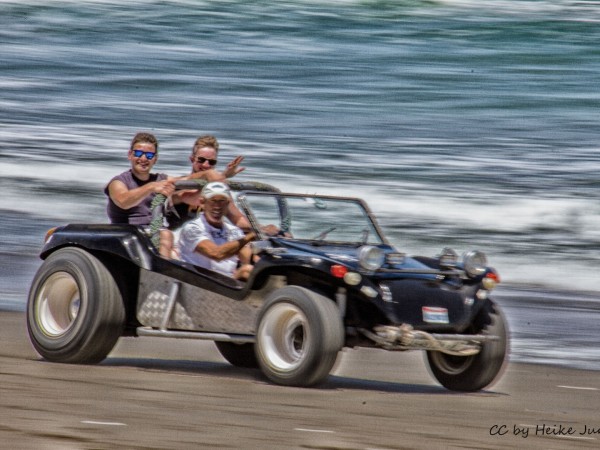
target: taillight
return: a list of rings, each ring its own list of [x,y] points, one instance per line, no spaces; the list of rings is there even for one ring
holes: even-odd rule
[[[345,266],[335,264],[337,265],[332,265],[330,268],[330,272],[334,277],[339,278],[343,278],[346,273],[348,272],[348,268]]]
[[[57,227],[52,227],[54,228],[50,228],[46,233],[44,239],[44,243],[47,243],[53,234],[57,229]]]

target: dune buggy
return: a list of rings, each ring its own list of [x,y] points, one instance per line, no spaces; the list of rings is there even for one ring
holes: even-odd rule
[[[508,351],[506,320],[489,295],[500,279],[481,252],[471,251],[459,258],[453,250],[444,249],[435,257],[409,256],[397,250],[388,242],[366,204],[357,198],[283,193],[265,184],[231,182],[239,208],[246,214],[259,239],[251,244],[257,261],[248,281],[241,282],[178,260],[165,259],[158,254],[151,235],[138,227],[127,225],[71,224],[49,231],[41,255],[43,262],[32,282],[27,305],[27,323],[30,339],[37,352],[48,361],[92,364],[105,359],[120,336],[147,336],[213,340],[223,357],[234,366],[259,368],[270,381],[281,385],[308,386],[322,382],[331,371],[343,347],[374,347],[394,351],[423,350],[432,375],[448,390],[475,391],[490,385],[501,371]],[[281,230],[277,236],[265,236],[262,231],[265,224],[274,224]],[[181,188],[200,188],[192,182],[178,182]]]

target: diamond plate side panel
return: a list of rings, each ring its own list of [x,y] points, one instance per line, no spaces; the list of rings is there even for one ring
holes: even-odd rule
[[[137,316],[138,320],[142,325],[157,328],[161,327],[169,304],[169,293],[174,280],[168,277],[148,271],[142,270],[140,274],[140,287],[138,297],[138,305]],[[167,326],[168,328],[184,330],[196,330],[194,323],[182,306],[177,302],[174,307],[172,314]]]
[[[185,283],[181,284],[176,300],[174,311],[168,323],[167,329],[244,334],[255,334],[257,317],[266,295],[274,289],[284,284],[283,280],[279,279],[271,282],[260,291],[255,291],[243,300],[235,300],[223,295]],[[169,305],[169,293],[175,280],[164,275],[141,269],[140,276],[140,286],[138,300],[137,318],[142,325],[157,328],[161,327]]]
[[[259,305],[252,304],[247,301],[234,300],[222,295],[192,286],[186,284],[182,290],[182,294],[180,300],[183,307],[194,321],[196,329],[203,331],[232,333],[243,334],[255,334],[255,324],[259,310]]]

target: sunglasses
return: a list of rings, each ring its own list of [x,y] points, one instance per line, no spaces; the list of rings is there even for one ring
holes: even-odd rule
[[[152,160],[156,155],[156,153],[154,152],[150,152],[137,149],[133,149],[135,150],[132,150],[133,154],[136,158],[140,158],[143,155],[145,155],[148,160]]]
[[[206,163],[204,162],[208,161],[209,165],[213,166],[217,164],[217,160],[215,159],[210,159],[202,157],[198,157],[195,161],[196,163],[201,164]]]

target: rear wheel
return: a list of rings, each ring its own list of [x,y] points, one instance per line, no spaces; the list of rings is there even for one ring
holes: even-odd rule
[[[238,344],[230,342],[225,342],[215,341],[216,346],[222,356],[231,364],[237,367],[252,368],[258,368],[259,366],[256,357],[253,343],[246,343]]]
[[[310,386],[323,381],[328,375],[334,365],[339,351],[344,346],[344,330],[338,308],[332,300],[301,287],[289,286],[274,292],[266,301],[259,318],[255,347],[257,359],[263,372],[269,379],[277,384],[295,386]]]
[[[72,247],[59,250],[48,257],[35,275],[29,295],[27,309],[27,327],[32,344],[38,353],[47,360],[68,363],[96,363],[104,359],[112,349],[122,332],[125,319],[125,313],[120,292],[111,274],[97,258],[82,249]]]
[[[427,360],[433,376],[446,388],[457,391],[476,391],[482,389],[491,384],[501,371],[508,351],[508,335],[506,321],[499,307],[489,300],[482,308],[474,320],[474,331],[481,334],[498,336],[499,340],[483,342],[480,353],[472,356],[455,356],[436,351],[427,351]]]

